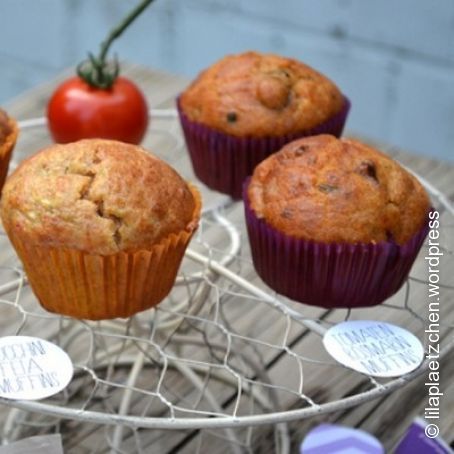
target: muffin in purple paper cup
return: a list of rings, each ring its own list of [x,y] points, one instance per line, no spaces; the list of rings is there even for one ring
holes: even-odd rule
[[[322,135],[302,139],[292,142],[257,166],[251,178],[246,180],[243,191],[246,222],[254,266],[259,276],[275,291],[299,302],[328,308],[373,306],[381,303],[398,291],[406,279],[428,232],[430,202],[425,190],[416,179],[393,160],[380,152],[357,141]]]
[[[308,66],[296,60],[275,55],[247,52],[225,57],[200,74],[197,79],[177,98],[177,109],[194,170],[198,178],[211,188],[230,195],[236,199],[241,198],[243,180],[251,174],[257,164],[289,142],[300,137],[324,133],[341,136],[351,103],[329,79]]]

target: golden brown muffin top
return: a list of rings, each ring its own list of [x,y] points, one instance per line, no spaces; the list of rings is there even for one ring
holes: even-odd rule
[[[255,137],[274,136],[300,132],[317,126],[340,111],[344,102],[343,97],[338,88],[327,78],[310,67],[296,60],[272,54],[261,54],[254,51],[240,54],[227,56],[202,72],[182,94],[180,100],[182,109],[189,119],[235,136],[251,136]]]
[[[427,217],[430,204],[427,194],[419,182],[396,162],[384,154],[366,145],[351,139],[338,139],[328,134],[299,139],[290,143],[258,165],[254,171],[248,191],[249,200],[252,208],[257,215],[278,230],[291,236],[321,242],[373,243],[391,239],[402,245],[422,227]]]
[[[107,255],[122,251],[132,251],[149,247],[172,233],[178,233],[185,229],[194,229],[198,220],[197,203],[188,185],[169,165],[137,146],[109,140],[88,139],[68,144],[50,146],[24,161],[8,179],[3,190],[1,204],[1,214],[6,230],[13,234],[20,229],[21,235],[33,244],[77,249],[96,254]]]
[[[0,144],[2,144],[11,133],[12,129],[10,124],[10,120],[8,116],[5,111],[0,108]]]

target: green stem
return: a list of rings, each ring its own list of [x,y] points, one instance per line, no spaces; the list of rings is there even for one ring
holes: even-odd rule
[[[103,64],[104,64],[107,53],[113,41],[118,38],[133,21],[154,1],[152,0],[142,0],[116,27],[112,29],[106,39],[102,42],[101,47],[100,53],[97,59]]]
[[[115,58],[111,65],[106,60],[107,54],[111,45],[127,28],[154,0],[143,0],[118,24],[112,29],[106,38],[101,44],[101,49],[97,58],[93,54],[89,54],[89,58],[78,65],[77,70],[78,75],[90,85],[97,88],[106,89],[110,88],[115,81],[119,73],[119,65]]]

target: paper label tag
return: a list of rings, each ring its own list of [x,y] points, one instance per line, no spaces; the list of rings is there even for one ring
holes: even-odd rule
[[[424,357],[424,349],[418,338],[408,331],[395,325],[383,322],[363,320],[364,321],[346,321],[334,326],[327,331],[323,339],[324,346],[330,355],[340,363],[355,370],[371,376],[382,377],[395,377],[411,372],[420,365]]]
[[[73,375],[73,365],[68,355],[58,346],[45,340],[33,337],[23,336],[7,336],[0,339],[0,397],[12,399],[38,400],[58,393],[68,385]]]

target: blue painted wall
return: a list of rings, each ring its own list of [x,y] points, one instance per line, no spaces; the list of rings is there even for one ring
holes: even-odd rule
[[[197,72],[225,54],[250,49],[275,52],[301,59],[331,77],[352,100],[353,106],[348,125],[349,131],[407,149],[413,152],[454,162],[454,45],[454,2],[450,0],[437,0],[436,4],[425,0],[317,0],[157,0],[115,46],[115,51],[124,59],[194,77]],[[115,24],[136,2],[131,0],[0,0],[0,103],[53,76],[60,70],[81,60],[89,49],[95,51],[111,25]]]

